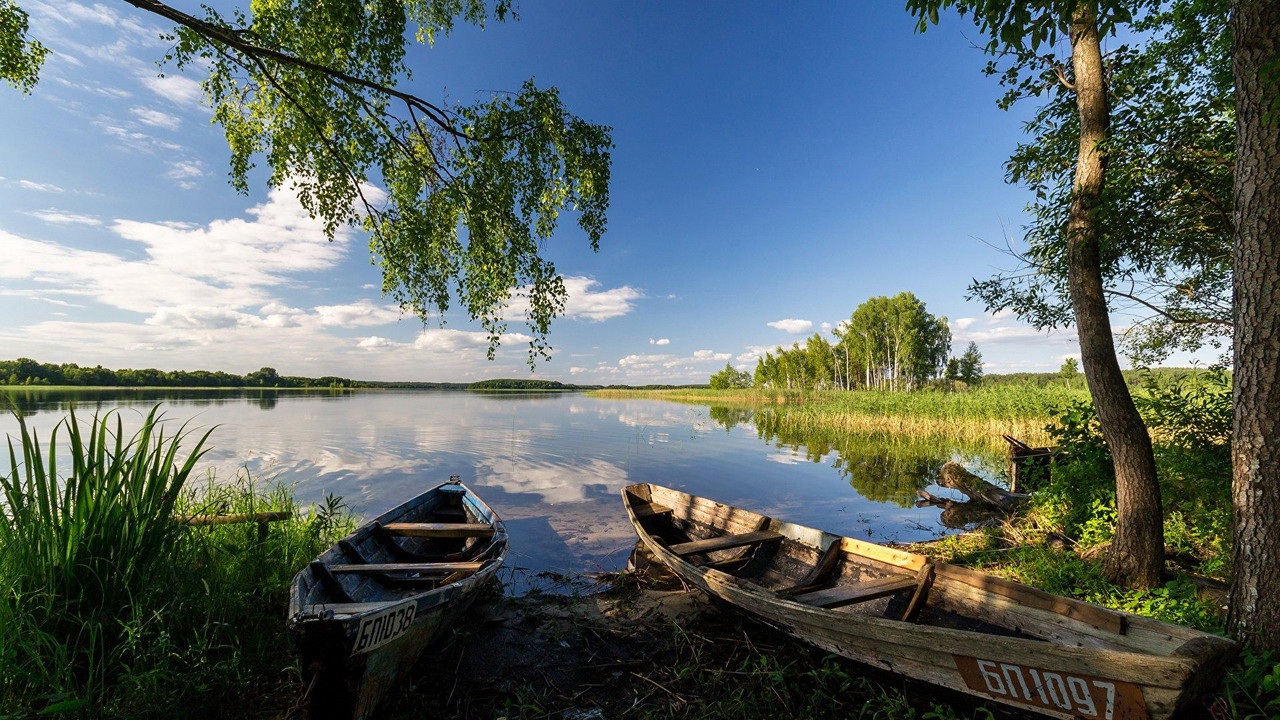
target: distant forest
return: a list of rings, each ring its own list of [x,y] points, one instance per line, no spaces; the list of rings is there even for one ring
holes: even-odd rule
[[[152,368],[111,370],[101,366],[83,367],[73,363],[56,364],[44,363],[28,358],[18,358],[14,360],[0,360],[0,386],[155,387],[218,388],[296,388],[373,389],[472,390],[571,391],[601,389],[602,385],[574,385],[552,380],[530,379],[493,379],[470,383],[355,380],[336,376],[308,377],[280,375],[274,368],[265,367],[245,375],[238,375],[221,371],[165,371]],[[692,386],[651,385],[643,389],[687,387]]]

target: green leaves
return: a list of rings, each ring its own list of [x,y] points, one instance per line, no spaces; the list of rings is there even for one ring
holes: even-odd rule
[[[28,15],[11,0],[0,0],[0,78],[13,87],[25,93],[30,93],[37,82],[39,70],[49,50],[37,41],[27,39]]]
[[[331,239],[340,228],[357,225],[371,233],[370,248],[384,272],[384,291],[425,321],[447,311],[454,300],[489,333],[491,359],[506,329],[508,311],[518,306],[531,333],[529,360],[547,356],[550,321],[564,310],[566,291],[553,263],[542,256],[563,211],[571,210],[595,250],[606,227],[612,142],[609,127],[586,122],[567,111],[554,88],[541,89],[529,81],[517,92],[472,105],[452,107],[434,104],[396,87],[410,73],[404,63],[406,30],[413,23],[420,41],[431,42],[450,31],[456,18],[481,25],[490,17],[501,20],[512,14],[510,1],[456,0],[253,0],[249,17],[238,13],[228,20],[212,9],[199,19],[163,6],[163,15],[182,25],[170,59],[183,68],[205,63],[211,68],[204,87],[229,143],[232,185],[247,192],[250,171],[265,158],[269,187],[294,186],[305,209],[322,220]]]

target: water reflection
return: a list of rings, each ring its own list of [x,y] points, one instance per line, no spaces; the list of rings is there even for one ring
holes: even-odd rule
[[[752,425],[761,439],[787,452],[769,454],[766,459],[781,464],[808,462],[829,464],[863,497],[871,501],[891,503],[903,508],[915,505],[918,490],[938,487],[936,483],[941,466],[949,461],[957,461],[989,479],[998,479],[1003,472],[1004,457],[989,447],[965,446],[935,437],[918,437],[888,433],[860,433],[817,426],[794,419],[783,409],[765,408],[758,411],[734,407],[710,407],[709,418],[728,431],[740,425]],[[953,522],[943,523],[950,528],[962,527]]]
[[[882,541],[924,539],[946,531],[939,521],[940,509],[913,507],[915,489],[925,487],[941,497],[948,492],[930,485],[943,461],[960,458],[971,469],[980,470],[979,453],[942,444],[884,436],[855,436],[800,429],[780,414],[732,408],[709,408],[646,400],[600,400],[573,394],[361,391],[356,392],[248,390],[51,391],[39,389],[6,394],[43,438],[73,405],[80,415],[120,407],[126,426],[138,424],[146,409],[160,401],[171,422],[205,429],[216,426],[205,462],[217,468],[217,477],[229,477],[243,466],[256,476],[293,485],[302,502],[317,502],[326,491],[343,496],[356,513],[371,516],[455,474],[474,487],[508,523],[513,545],[508,562],[519,568],[513,590],[525,589],[536,573],[620,569],[635,538],[618,498],[619,489],[632,482],[654,482],[834,532]],[[0,434],[15,434],[16,419],[0,415]]]

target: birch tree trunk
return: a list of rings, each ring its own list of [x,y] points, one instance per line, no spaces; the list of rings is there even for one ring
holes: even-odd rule
[[[1106,165],[1105,144],[1108,137],[1110,116],[1094,4],[1081,1],[1074,10],[1070,26],[1074,83],[1080,123],[1079,151],[1075,171],[1073,198],[1067,222],[1068,260],[1068,285],[1076,320],[1083,366],[1105,439],[1114,460],[1117,496],[1117,524],[1110,550],[1104,562],[1104,572],[1112,581],[1132,587],[1153,587],[1162,581],[1164,558],[1162,507],[1149,433],[1129,393],[1117,359],[1102,282],[1098,211],[1104,186]]]
[[[1261,0],[1240,0],[1233,6],[1232,21],[1238,134],[1234,197],[1235,241],[1234,264],[1234,330],[1233,517],[1233,571],[1227,629],[1249,648],[1280,652],[1280,4]]]

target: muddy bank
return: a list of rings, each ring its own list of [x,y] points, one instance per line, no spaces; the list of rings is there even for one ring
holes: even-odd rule
[[[683,587],[676,578],[640,559],[636,571],[592,578],[579,576],[558,578],[563,593],[536,593],[512,598],[496,592],[476,602],[467,624],[425,657],[401,692],[393,692],[379,715],[392,720],[460,718],[561,718],[568,720],[619,718],[847,718],[851,717],[914,718],[945,704],[956,710],[946,718],[988,717],[965,696],[901,679],[818,651]],[[992,707],[996,718],[1029,718]]]

